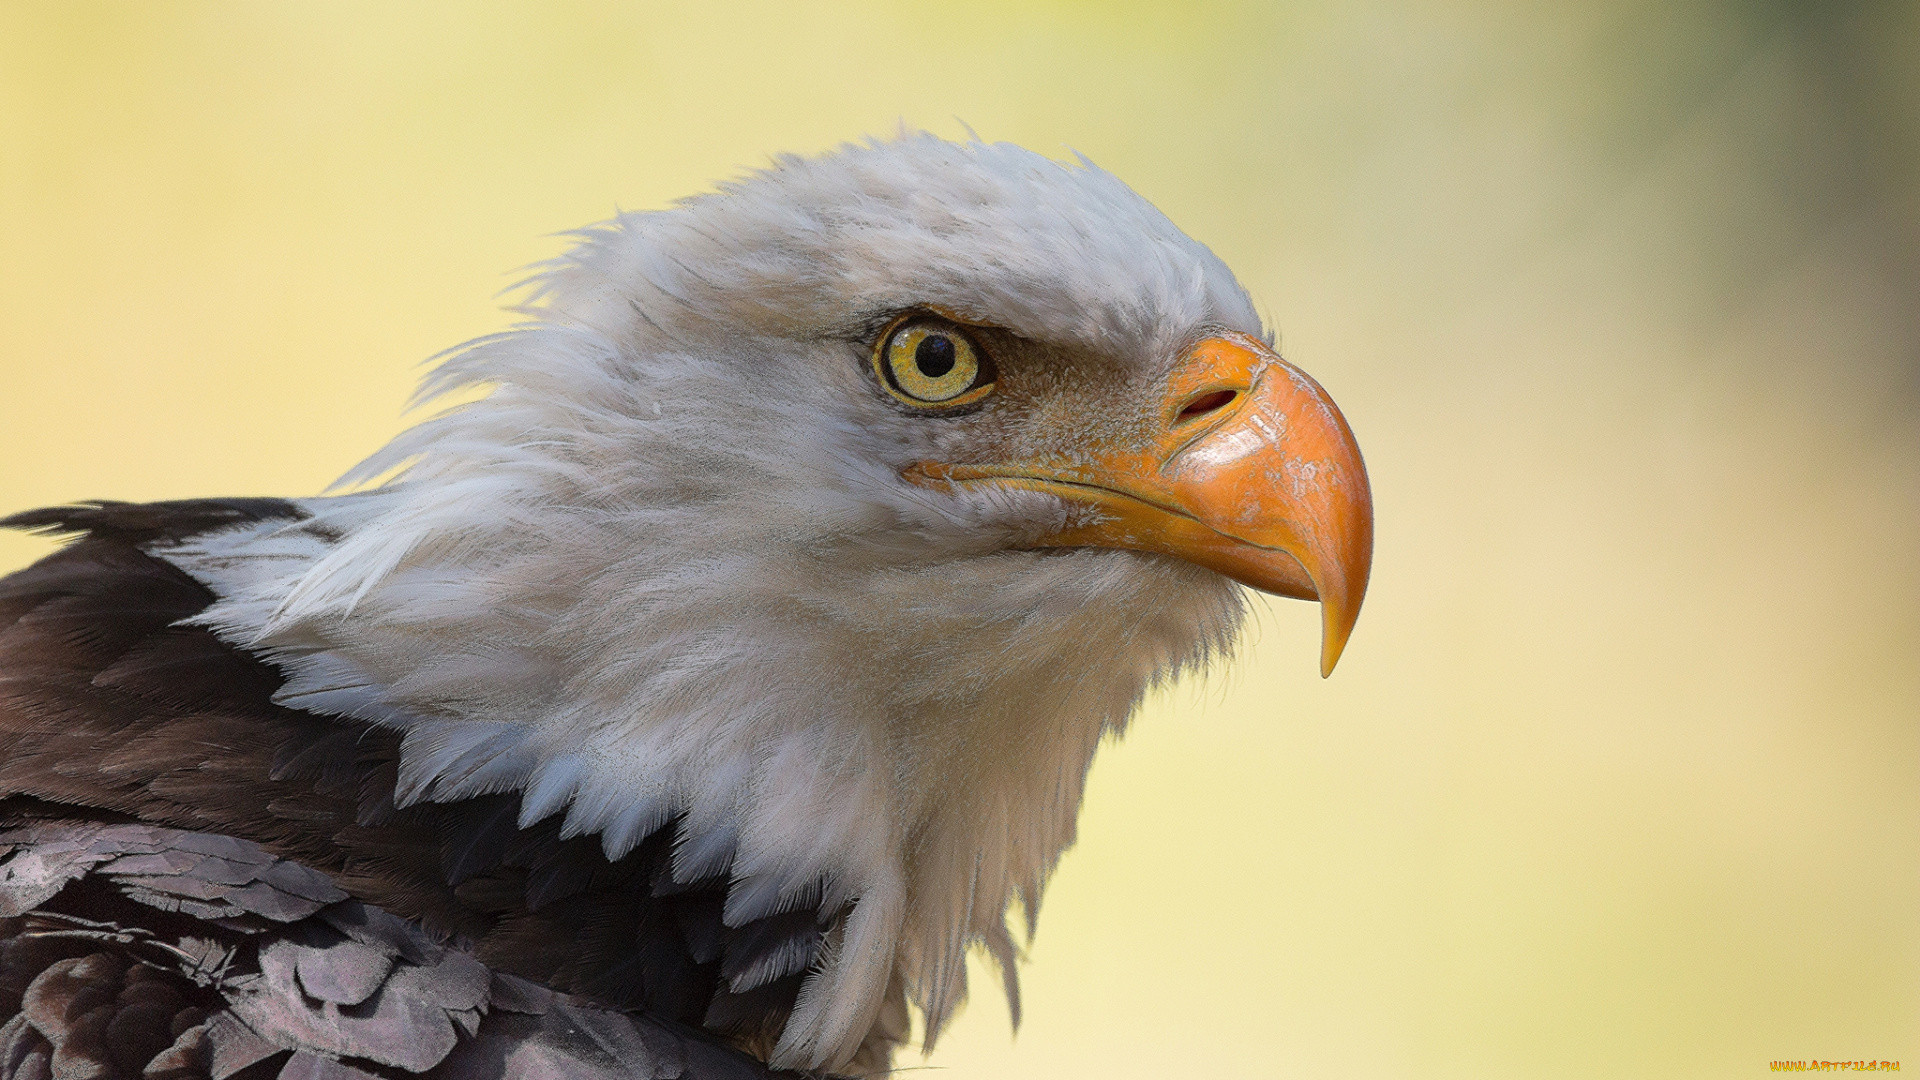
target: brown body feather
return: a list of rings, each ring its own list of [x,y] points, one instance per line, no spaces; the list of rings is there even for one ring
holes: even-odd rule
[[[562,991],[707,1031],[763,1058],[792,1008],[806,966],[736,994],[729,981],[775,951],[811,960],[822,941],[822,922],[809,910],[728,928],[720,919],[725,877],[688,885],[673,882],[666,869],[674,829],[671,823],[618,861],[608,862],[594,837],[560,838],[557,817],[518,830],[516,793],[399,808],[393,805],[400,737],[384,729],[282,707],[271,700],[283,679],[271,663],[222,642],[206,629],[176,625],[212,603],[212,593],[150,550],[213,528],[301,514],[292,504],[270,500],[214,500],[185,503],[67,508],[15,516],[0,525],[84,534],[71,545],[0,582],[0,821],[135,822],[241,838],[325,875],[358,900],[411,920],[490,966]]]

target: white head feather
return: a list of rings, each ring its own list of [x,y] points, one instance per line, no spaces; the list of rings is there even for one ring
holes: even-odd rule
[[[730,922],[802,904],[849,908],[776,1048],[775,1064],[828,1068],[850,1060],[888,997],[903,992],[926,1012],[929,1039],[965,994],[964,950],[984,941],[1014,983],[1005,912],[1017,896],[1029,914],[1073,831],[1085,773],[1101,737],[1121,729],[1146,688],[1229,648],[1243,613],[1238,588],[1211,572],[1167,558],[1113,550],[1018,550],[1070,513],[1059,499],[1035,492],[938,492],[903,481],[901,467],[962,453],[981,420],[912,415],[879,390],[867,365],[872,336],[892,312],[931,307],[1091,361],[1100,376],[1064,381],[1059,409],[1001,437],[1125,422],[1097,387],[1151,386],[1203,328],[1261,334],[1248,298],[1221,261],[1110,174],[1012,147],[911,136],[776,164],[662,212],[627,214],[593,230],[541,275],[533,323],[465,347],[428,377],[425,396],[485,386],[489,393],[406,432],[347,478],[400,474],[373,492],[305,502],[314,518],[219,535],[168,553],[222,597],[202,619],[233,641],[273,651],[292,674],[281,701],[404,729],[403,800],[448,800],[519,788],[526,822],[563,812],[569,834],[596,834],[615,858],[660,824],[680,818],[677,877],[731,869]]]

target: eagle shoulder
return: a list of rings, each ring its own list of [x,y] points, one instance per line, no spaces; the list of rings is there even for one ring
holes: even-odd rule
[[[153,1080],[240,1077],[291,1080],[372,1080],[377,1077],[764,1080],[779,1075],[705,1033],[643,1014],[627,1013],[488,968],[468,952],[439,943],[408,921],[352,899],[326,876],[237,838],[143,825],[41,821],[0,832],[0,1042],[0,1076],[144,1077]]]
[[[129,829],[236,845],[338,892],[329,904],[353,903],[475,963],[493,982],[559,1001],[558,1012],[520,1012],[478,1003],[480,1021],[449,1019],[458,1045],[429,1070],[468,1060],[486,1044],[501,1064],[520,1038],[536,1046],[561,1028],[600,1031],[585,1010],[599,1009],[615,1038],[622,1022],[666,1031],[741,1076],[777,1076],[742,1050],[764,1057],[790,1013],[826,930],[810,912],[787,912],[733,926],[725,923],[726,867],[701,882],[675,882],[669,868],[674,823],[669,822],[620,859],[608,861],[594,837],[562,838],[557,817],[518,828],[519,793],[485,795],[450,803],[395,804],[401,734],[374,725],[289,708],[274,701],[286,678],[271,659],[230,644],[189,621],[215,601],[213,592],[163,557],[168,547],[208,533],[281,519],[299,529],[305,512],[289,501],[236,499],[154,504],[100,504],[15,514],[0,525],[78,535],[78,540],[0,582],[0,827],[31,830],[0,868],[1,884],[44,862],[57,830]],[[175,877],[217,897],[154,893],[88,865],[53,893],[14,904],[7,918],[42,921],[0,925],[0,933],[42,941],[60,916],[122,925],[111,933],[214,940],[233,933],[232,892],[261,885]],[[294,1008],[298,995],[261,1013],[233,1012],[283,1051],[292,1077],[352,1075],[306,1070],[301,1053],[383,1060],[319,1042]],[[131,965],[159,963],[154,946],[91,939],[86,952],[62,952],[47,965],[109,953],[110,959],[61,969],[60,979],[101,979],[123,990]],[[272,941],[303,949],[326,937],[327,908],[297,914],[242,950],[271,982]],[[389,994],[409,1001],[423,989],[403,979]],[[474,1069],[430,1075],[503,1075]],[[34,1027],[49,1052],[53,1034]],[[19,988],[52,970],[43,964]]]

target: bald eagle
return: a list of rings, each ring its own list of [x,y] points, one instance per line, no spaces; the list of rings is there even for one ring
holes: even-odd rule
[[[1011,908],[1029,919],[1073,830],[1090,759],[1151,688],[1227,653],[1244,618],[1244,586],[1322,604],[1324,675],[1338,659],[1362,603],[1373,546],[1369,484],[1349,426],[1319,384],[1278,356],[1246,293],[1221,261],[1108,172],[1007,146],[912,135],[774,163],[707,194],[591,228],[536,278],[528,323],[453,351],[421,392],[469,398],[402,434],[322,498],[90,504],[16,514],[5,524],[77,538],[0,586],[0,1016],[0,1074],[10,1077],[768,1076],[770,1070],[882,1074],[919,1009],[929,1043],[966,993],[965,953],[983,946],[1018,1010]]]

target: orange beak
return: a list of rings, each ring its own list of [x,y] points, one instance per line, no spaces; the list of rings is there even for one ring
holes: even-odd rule
[[[1069,463],[1043,462],[977,466],[922,463],[910,468],[909,477],[963,484],[986,483],[1045,491],[1096,511],[1091,520],[1040,540],[1037,546],[1123,548],[1176,556],[1263,591],[1321,602],[1323,612],[1322,676],[1330,675],[1356,622],[1369,578],[1373,536],[1371,496],[1362,456],[1343,416],[1319,384],[1260,342],[1233,333],[1207,339],[1195,346],[1171,377],[1159,408],[1157,431],[1139,445],[1093,450]]]

